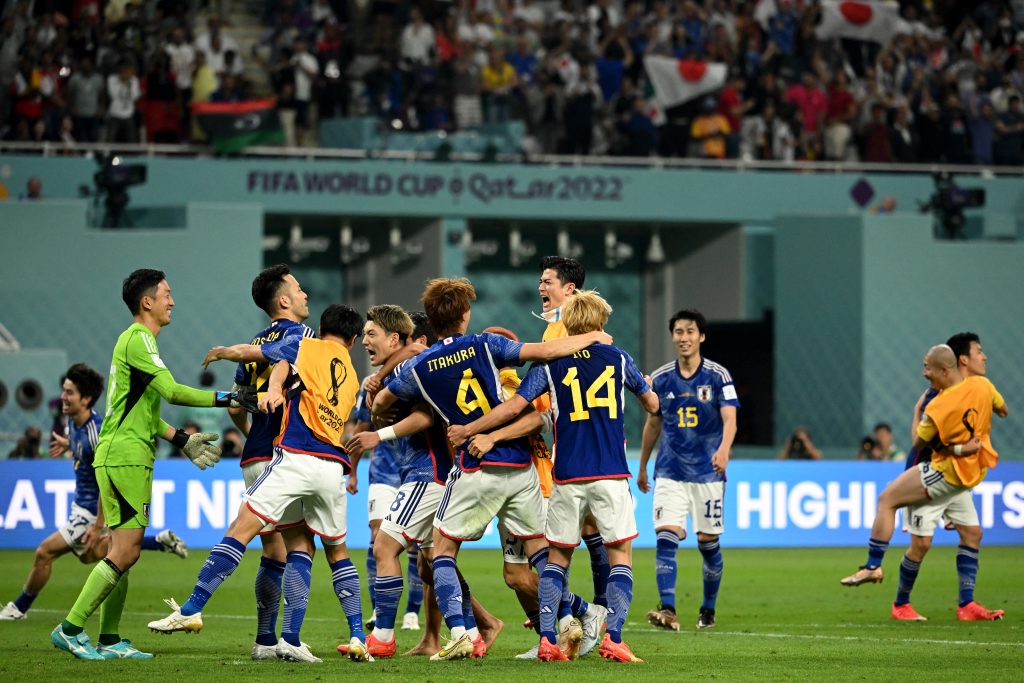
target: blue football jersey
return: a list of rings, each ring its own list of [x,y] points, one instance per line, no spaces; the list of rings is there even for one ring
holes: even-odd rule
[[[684,482],[703,483],[724,480],[724,476],[715,472],[711,460],[722,441],[723,427],[720,410],[724,406],[739,407],[738,397],[730,374],[724,367],[704,358],[693,377],[686,378],[681,375],[677,361],[666,364],[652,374],[653,387],[660,399],[663,422],[660,446],[655,465],[655,476]]]
[[[500,368],[523,365],[519,357],[522,344],[494,334],[456,335],[440,340],[407,364],[388,387],[400,399],[409,402],[424,400],[448,423],[466,425],[485,415],[502,400],[499,376]],[[481,459],[474,458],[463,443],[456,450],[456,462],[463,471],[476,471],[483,465],[518,467],[525,467],[531,464],[529,444],[525,438],[499,444]]]
[[[596,344],[580,351],[572,356],[533,366],[516,392],[530,402],[545,393],[550,393],[554,426],[554,481],[559,484],[599,479],[627,478],[631,476],[627,463],[624,421],[626,388],[637,396],[651,390],[630,356],[615,346]]]
[[[398,454],[404,450],[403,444],[399,444],[400,439],[388,442],[383,441],[371,451],[369,471],[369,483],[386,485],[397,488],[401,485],[402,481],[398,459]],[[370,413],[365,401],[365,390],[361,387],[357,395],[355,417],[356,421],[370,423],[371,419]]]
[[[68,446],[73,458],[76,482],[75,503],[93,514],[97,514],[99,497],[98,485],[96,480],[93,462],[95,449],[102,424],[102,418],[93,410],[88,418],[81,427],[76,426],[72,418],[66,418],[66,432],[68,440]]]
[[[260,412],[252,414],[249,432],[246,438],[240,460],[241,466],[257,461],[270,461],[273,457],[273,442],[280,432],[283,413],[283,407],[268,415]],[[255,346],[278,341],[292,335],[298,335],[304,337],[316,337],[313,329],[301,323],[283,319],[274,321],[255,336],[250,343]],[[255,386],[258,393],[264,394],[273,368],[273,363],[264,361],[237,364],[234,383],[239,386]]]
[[[451,451],[448,445],[445,422],[435,412],[435,419],[432,426],[403,439],[395,440],[401,442],[402,452],[398,458],[401,474],[401,482],[433,482],[441,484],[445,483],[453,463]],[[397,409],[396,422],[408,416],[415,404],[400,400],[396,405]],[[385,384],[386,387],[399,376],[405,366],[414,362],[407,360],[398,366],[389,376]]]

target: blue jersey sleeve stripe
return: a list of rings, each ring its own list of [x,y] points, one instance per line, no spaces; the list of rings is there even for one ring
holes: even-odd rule
[[[444,419],[446,423],[450,423],[447,417],[426,391],[414,366],[410,372],[418,387],[421,395],[431,406],[435,411],[439,415]]]
[[[557,420],[559,412],[559,408],[557,394],[554,380],[551,373],[550,365],[544,365],[543,367],[548,381],[552,418],[553,420]]]
[[[627,371],[627,361],[625,353],[620,353],[621,373],[620,391],[619,410],[619,414],[623,415],[625,411],[625,398]]]
[[[671,371],[675,368],[676,362],[672,361],[662,366],[655,370],[652,374],[652,379],[666,373]]]
[[[485,342],[483,345],[487,355],[488,362],[490,366],[494,381],[494,385],[497,389],[497,398],[499,402],[504,402],[504,393],[501,388],[500,371],[494,360],[489,344]]]
[[[717,372],[723,379],[727,383],[732,383],[731,375],[725,367],[706,359],[704,361],[706,367],[713,371]]]

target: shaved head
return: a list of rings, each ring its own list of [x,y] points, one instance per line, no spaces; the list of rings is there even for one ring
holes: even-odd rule
[[[948,368],[952,369],[957,367],[957,357],[951,347],[945,344],[940,344],[930,348],[926,354],[925,361],[937,368]]]

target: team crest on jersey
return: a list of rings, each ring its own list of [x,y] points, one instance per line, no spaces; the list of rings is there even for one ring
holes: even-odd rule
[[[143,504],[143,515],[147,517],[151,516],[150,515],[150,502],[149,504],[148,502]]]
[[[706,403],[711,401],[713,396],[713,391],[711,385],[700,385],[697,389],[697,397],[699,401]]]

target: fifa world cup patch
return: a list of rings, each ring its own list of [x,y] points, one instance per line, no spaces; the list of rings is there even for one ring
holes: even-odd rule
[[[698,400],[704,403],[711,402],[713,395],[713,390],[711,385],[700,385],[697,389],[697,394]]]
[[[150,516],[150,503],[148,502],[143,504],[143,514],[146,518]]]

